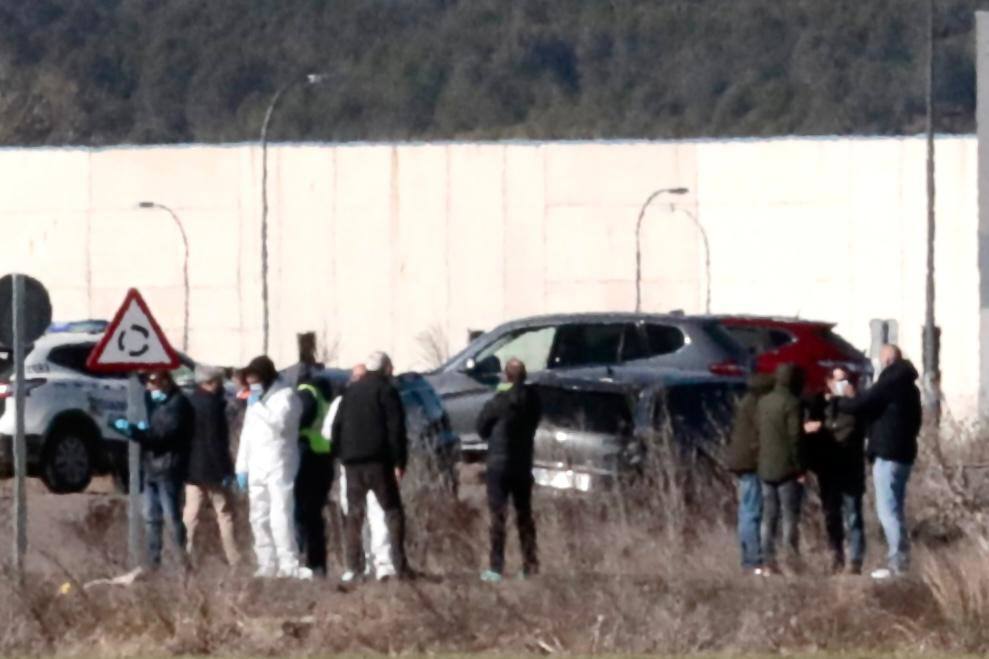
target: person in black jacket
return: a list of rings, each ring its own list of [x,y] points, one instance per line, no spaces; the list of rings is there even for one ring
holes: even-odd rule
[[[407,437],[404,411],[399,393],[390,380],[394,370],[390,358],[384,352],[375,352],[366,361],[367,375],[349,386],[343,395],[338,412],[333,422],[331,435],[334,453],[346,470],[346,494],[348,511],[345,524],[346,548],[348,571],[341,577],[344,582],[352,581],[365,573],[364,556],[361,534],[366,512],[366,494],[372,490],[385,513],[392,549],[393,564],[399,579],[411,576],[405,553],[405,519],[399,484],[404,475],[407,461]]]
[[[828,541],[832,554],[832,573],[839,574],[847,568],[851,574],[861,574],[865,555],[866,541],[862,506],[865,489],[865,434],[863,422],[855,416],[839,410],[840,400],[855,396],[855,388],[844,368],[835,368],[827,382],[828,392],[815,398],[811,407],[811,419],[821,423],[819,430],[810,434],[806,445],[809,465],[817,478]],[[849,546],[848,563],[845,548],[846,534]]]
[[[503,576],[508,499],[512,499],[516,512],[516,519],[523,556],[523,576],[530,576],[538,573],[537,537],[531,504],[533,481],[532,471],[535,434],[541,417],[541,407],[538,395],[534,389],[526,385],[526,367],[520,360],[512,358],[505,365],[505,382],[494,397],[483,408],[477,420],[477,433],[488,442],[486,472],[487,494],[490,516],[490,568],[482,574],[483,581],[498,582]]]
[[[903,359],[901,350],[892,344],[882,347],[880,358],[883,369],[874,385],[854,398],[842,398],[838,404],[838,411],[855,416],[868,426],[867,456],[873,461],[873,474],[877,512],[889,548],[888,568],[874,571],[872,577],[883,579],[906,571],[909,561],[909,540],[905,520],[905,502],[907,485],[917,453],[917,441],[922,421],[920,393],[916,383],[918,372],[910,361]]]
[[[194,412],[186,396],[179,390],[168,371],[160,371],[149,374],[145,399],[148,412],[148,423],[132,424],[122,419],[114,423],[115,427],[141,446],[144,481],[144,512],[149,565],[155,569],[161,564],[164,518],[168,520],[180,561],[187,567],[186,540],[186,528],[182,518],[182,490],[187,471],[190,443],[194,428]]]
[[[184,519],[187,532],[187,548],[189,555],[193,553],[194,540],[201,511],[208,503],[215,510],[225,555],[230,566],[237,566],[241,559],[235,536],[234,499],[232,488],[234,471],[230,448],[230,435],[222,369],[198,366],[195,373],[197,387],[190,397],[190,402],[194,412],[194,431],[190,449],[188,472],[186,481]]]
[[[294,486],[296,534],[299,547],[306,559],[306,565],[316,576],[325,577],[327,572],[327,552],[324,513],[333,479],[333,467],[330,441],[322,435],[323,424],[329,410],[334,391],[326,379],[307,379],[298,384],[297,393],[302,409],[299,444],[300,465]]]

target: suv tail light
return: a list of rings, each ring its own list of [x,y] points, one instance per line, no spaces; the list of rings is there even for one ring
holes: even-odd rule
[[[9,382],[0,382],[0,399],[9,399],[14,398],[16,390],[16,384]],[[47,380],[40,378],[25,380],[25,392],[28,396],[32,390],[46,383]]]
[[[714,363],[709,365],[709,370],[712,374],[724,376],[743,376],[747,374],[746,369],[737,363],[730,361]]]

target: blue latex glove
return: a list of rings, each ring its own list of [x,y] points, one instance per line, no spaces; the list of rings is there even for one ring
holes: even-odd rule
[[[149,427],[148,423],[145,421],[141,421],[136,424],[136,428],[141,431],[146,431],[150,428]]]
[[[131,425],[127,420],[122,418],[118,418],[112,422],[112,427],[120,433],[130,437],[132,433],[132,429]]]
[[[242,492],[246,492],[248,488],[248,473],[237,473],[236,476],[236,481],[238,489]]]

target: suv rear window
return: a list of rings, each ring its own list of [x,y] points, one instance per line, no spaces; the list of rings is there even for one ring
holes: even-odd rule
[[[683,332],[676,326],[653,324],[646,325],[646,332],[649,344],[650,356],[656,356],[670,354],[677,351],[685,345],[685,338]]]
[[[542,406],[542,422],[553,426],[607,434],[626,435],[632,431],[633,423],[633,401],[631,397],[619,392],[577,391],[547,386],[538,386],[538,390]]]
[[[820,335],[825,341],[839,349],[846,357],[854,359],[860,359],[864,358],[864,353],[856,348],[845,339],[831,329],[821,330]]]
[[[744,326],[730,326],[725,326],[726,331],[737,341],[753,354],[758,355],[776,350],[793,342],[795,338],[788,332],[775,328]]]
[[[82,374],[97,378],[110,378],[119,377],[118,375],[98,373],[89,371],[86,367],[86,362],[90,353],[96,344],[91,343],[57,346],[50,351],[47,358],[49,362]]]

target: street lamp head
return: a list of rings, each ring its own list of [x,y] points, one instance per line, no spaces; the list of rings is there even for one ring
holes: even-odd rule
[[[310,73],[306,75],[306,80],[307,84],[313,85],[321,83],[326,81],[328,77],[328,74],[318,73]]]
[[[148,209],[155,208],[156,205],[155,202],[147,201],[143,201],[138,204],[138,207],[144,209]]]
[[[679,187],[675,188],[667,189],[667,193],[677,195],[683,195],[689,193],[689,189],[685,187]]]

